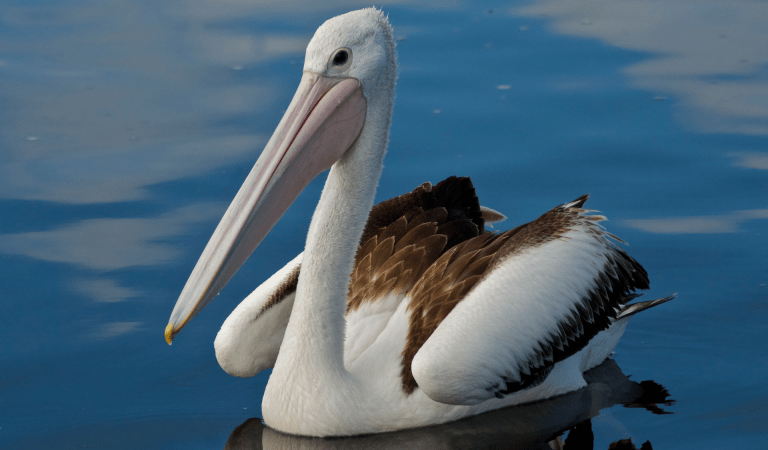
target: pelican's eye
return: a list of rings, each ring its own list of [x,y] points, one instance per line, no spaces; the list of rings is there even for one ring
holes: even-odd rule
[[[329,63],[329,69],[335,71],[346,69],[351,63],[352,59],[352,51],[348,48],[340,48],[335,51],[331,57]]]
[[[335,66],[339,66],[344,65],[347,61],[349,56],[347,51],[343,49],[336,52],[333,59],[333,65]]]

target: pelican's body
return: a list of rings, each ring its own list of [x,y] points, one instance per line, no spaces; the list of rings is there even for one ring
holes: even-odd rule
[[[215,232],[182,293],[165,334],[168,341],[216,295],[308,182],[327,167],[332,167],[311,223],[304,252],[261,286],[230,315],[216,339],[217,358],[224,369],[237,376],[249,376],[274,365],[261,405],[266,424],[283,432],[316,436],[363,434],[440,423],[508,405],[550,397],[584,387],[583,372],[606,359],[619,340],[630,315],[668,299],[626,306],[636,289],[646,289],[649,283],[642,267],[619,248],[597,222],[603,218],[581,208],[587,196],[555,208],[536,220],[504,233],[488,233],[483,226],[500,215],[479,205],[470,180],[452,177],[434,186],[427,183],[410,193],[371,208],[387,144],[394,95],[396,56],[391,27],[381,11],[365,9],[331,19],[319,29],[308,46],[302,82],[284,118]]]

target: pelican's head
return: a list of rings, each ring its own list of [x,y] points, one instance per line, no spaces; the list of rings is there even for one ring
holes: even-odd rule
[[[373,7],[348,13],[329,20],[320,27],[308,45],[301,82],[286,112],[270,140],[213,234],[190,276],[173,310],[165,335],[169,344],[182,327],[211,301],[227,283],[308,183],[316,176],[359,147],[373,153],[364,157],[381,162],[385,150],[393,102],[396,73],[396,55],[392,29],[385,15]],[[377,142],[381,145],[357,144]]]
[[[392,101],[396,74],[396,52],[392,28],[383,12],[373,8],[366,8],[329,19],[318,29],[308,45],[305,56],[304,73],[311,73],[330,78],[343,77],[354,78],[361,83],[364,95],[368,101]]]

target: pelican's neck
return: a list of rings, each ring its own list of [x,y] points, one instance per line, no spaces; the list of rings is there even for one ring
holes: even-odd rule
[[[293,309],[270,383],[277,379],[288,381],[294,390],[302,385],[316,391],[318,380],[347,383],[343,359],[345,324],[345,313],[348,289],[355,256],[375,195],[387,143],[392,107],[392,92],[388,92],[384,102],[369,101],[366,123],[356,143],[331,169],[310,226]]]

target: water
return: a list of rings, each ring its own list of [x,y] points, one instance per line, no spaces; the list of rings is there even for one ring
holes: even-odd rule
[[[220,296],[181,333],[171,348],[164,344],[162,334],[175,300],[210,234],[277,123],[298,84],[304,48],[315,29],[328,18],[367,3],[144,2],[5,2],[0,9],[0,270],[3,289],[0,308],[0,448],[222,448],[235,428],[259,414],[267,373],[243,380],[226,375],[215,362],[212,343],[218,328],[234,306],[271,273],[299,253],[324,177],[314,180]],[[765,328],[768,294],[768,59],[768,7],[764,2],[711,0],[692,8],[687,2],[557,2],[384,4],[399,40],[400,71],[390,148],[376,199],[383,200],[453,174],[472,176],[482,203],[511,217],[500,229],[531,220],[553,206],[591,192],[590,206],[609,216],[608,229],[630,243],[629,251],[651,274],[650,298],[680,292],[678,299],[634,318],[613,358],[634,381],[651,379],[666,387],[677,404],[663,407],[673,415],[654,415],[638,408],[610,407],[591,419],[597,450],[624,436],[662,448],[733,448],[753,446],[768,437],[768,400]]]

